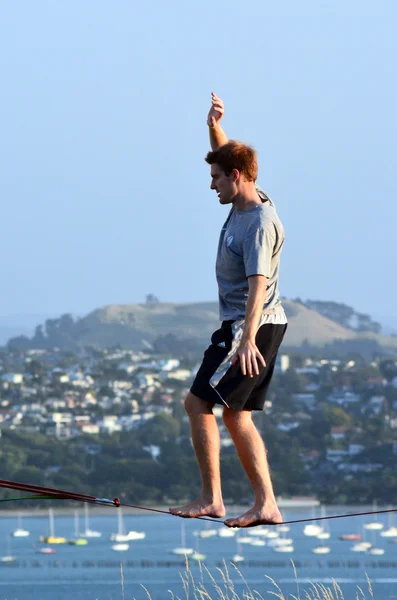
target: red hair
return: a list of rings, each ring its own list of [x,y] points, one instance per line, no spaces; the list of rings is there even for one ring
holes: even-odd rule
[[[205,158],[206,162],[211,165],[216,163],[228,176],[235,169],[245,176],[248,181],[256,182],[258,172],[257,153],[253,148],[240,142],[231,140],[217,149],[209,152]]]

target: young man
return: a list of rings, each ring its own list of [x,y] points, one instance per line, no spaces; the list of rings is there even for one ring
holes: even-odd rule
[[[273,372],[278,349],[282,341],[287,325],[287,320],[279,298],[278,281],[280,255],[284,239],[284,230],[271,200],[255,183],[258,171],[256,153],[252,148],[239,142],[229,141],[220,125],[224,110],[222,101],[212,93],[212,103],[207,120],[212,151],[207,154],[206,161],[211,167],[211,189],[215,190],[222,205],[233,205],[221,232],[216,263],[216,271],[219,293],[221,328],[214,333],[185,403],[185,408],[189,417],[193,443],[202,478],[202,491],[199,499],[179,508],[170,508],[170,513],[184,517],[210,516],[219,518],[225,516],[220,477],[220,442],[218,426],[212,410],[215,403],[223,406],[223,419],[236,447],[238,455],[254,490],[255,500],[254,506],[239,517],[227,519],[224,523],[231,527],[245,527],[268,523],[281,523],[282,518],[277,506],[272,486],[264,443],[252,419],[252,410],[263,410],[266,394]]]

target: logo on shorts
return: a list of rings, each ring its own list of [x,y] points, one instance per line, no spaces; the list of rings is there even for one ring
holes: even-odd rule
[[[229,236],[226,241],[227,246],[229,247],[231,244],[234,238],[234,236]]]

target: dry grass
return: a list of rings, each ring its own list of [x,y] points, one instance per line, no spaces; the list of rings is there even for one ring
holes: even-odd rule
[[[217,582],[206,566],[199,562],[199,576],[195,578],[186,559],[185,573],[180,574],[184,592],[182,597],[176,596],[172,590],[168,590],[171,600],[266,600],[257,590],[252,590],[239,569],[235,564],[231,563],[231,567],[238,575],[245,586],[244,590],[238,594],[235,589],[235,585],[230,577],[228,564],[224,562],[223,568],[216,568],[221,577],[221,583]],[[291,561],[295,576],[297,590],[296,594],[285,595],[275,580],[270,577],[266,576],[275,590],[265,592],[267,598],[272,595],[279,600],[345,600],[344,594],[336,580],[332,580],[332,584],[328,587],[322,584],[312,582],[308,584],[308,589],[300,590],[296,569],[293,561]],[[374,600],[373,590],[367,574],[366,576],[368,589],[366,593],[357,585],[355,600]],[[148,600],[152,600],[149,590],[142,585],[147,595]],[[350,596],[347,600],[354,600]]]

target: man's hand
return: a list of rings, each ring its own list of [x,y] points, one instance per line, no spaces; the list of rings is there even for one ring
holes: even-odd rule
[[[212,92],[211,95],[212,102],[211,107],[208,114],[207,121],[207,125],[212,128],[216,127],[221,120],[224,114],[224,106],[223,101]]]
[[[249,377],[253,377],[255,375],[259,375],[259,370],[258,361],[264,367],[266,367],[266,363],[262,355],[256,345],[254,341],[241,341],[241,342],[234,356],[231,361],[233,365],[240,361],[240,367],[243,375],[249,375]]]

